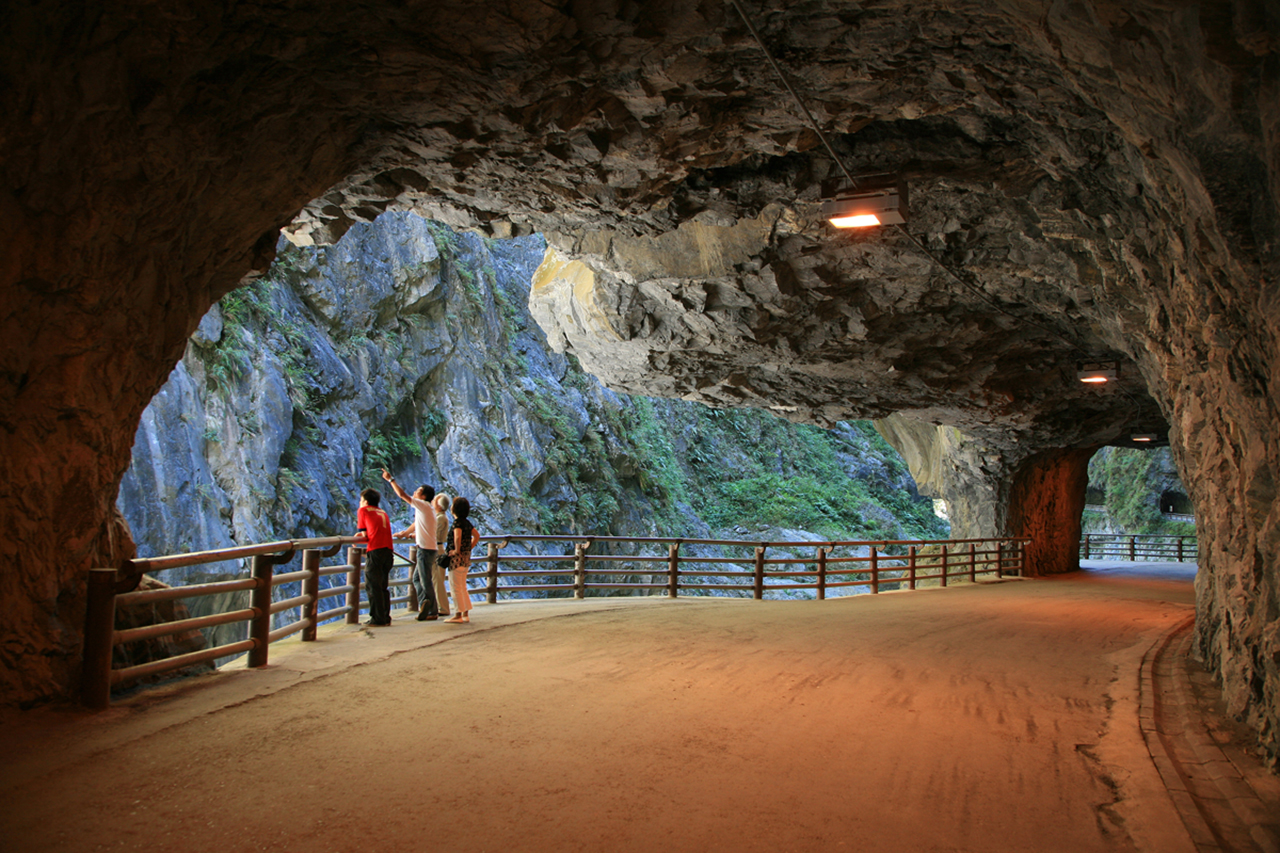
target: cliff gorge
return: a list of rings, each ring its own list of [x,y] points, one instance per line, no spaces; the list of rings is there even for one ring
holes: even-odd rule
[[[1197,648],[1221,679],[1229,708],[1251,722],[1272,757],[1280,753],[1280,471],[1277,268],[1280,264],[1280,68],[1274,3],[861,1],[744,2],[837,153],[857,175],[891,170],[911,182],[910,218],[902,230],[852,237],[833,234],[818,216],[818,201],[840,172],[769,68],[744,22],[722,2],[471,2],[212,4],[11,2],[4,5],[0,208],[9,226],[0,321],[7,345],[0,368],[0,495],[6,507],[0,598],[9,632],[0,650],[6,696],[22,700],[65,693],[74,681],[84,568],[115,564],[132,549],[112,507],[140,417],[212,303],[270,263],[282,227],[296,245],[326,245],[387,209],[407,209],[495,236],[542,232],[572,272],[574,309],[556,313],[562,339],[588,368],[630,391],[766,406],[815,423],[899,414],[926,452],[933,441],[961,446],[947,487],[991,495],[990,532],[1063,531],[1034,556],[1041,571],[1070,570],[1087,450],[1131,432],[1167,432],[1200,524]],[[1079,360],[1115,360],[1120,380],[1099,394],[1080,389],[1072,375]]]
[[[528,309],[530,286],[545,259],[543,238],[483,239],[404,213],[386,213],[372,223],[356,225],[333,247],[300,249],[286,245],[265,277],[223,298],[203,319],[169,379],[143,413],[118,503],[144,556],[300,537],[350,534],[359,489],[379,488],[394,519],[407,526],[411,517],[378,475],[386,465],[410,488],[422,483],[472,500],[474,521],[486,532],[705,537],[724,534],[770,538],[783,525],[782,538],[938,537],[947,533],[894,451],[866,424],[840,423],[831,431],[792,424],[761,411],[714,411],[699,403],[620,396],[582,372],[571,356],[553,354]]]

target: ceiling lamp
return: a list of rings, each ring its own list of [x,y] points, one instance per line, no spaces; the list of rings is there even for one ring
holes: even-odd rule
[[[893,178],[877,187],[844,190],[822,203],[821,213],[835,228],[855,228],[905,224],[908,198],[906,182],[898,178]]]
[[[1103,384],[1118,377],[1118,364],[1113,361],[1101,361],[1099,362],[1082,362],[1077,365],[1077,375],[1080,382],[1088,384]]]
[[[1156,434],[1150,434],[1144,433],[1142,434],[1134,434],[1130,435],[1130,440],[1134,442],[1143,443],[1148,443],[1155,442],[1158,437]]]

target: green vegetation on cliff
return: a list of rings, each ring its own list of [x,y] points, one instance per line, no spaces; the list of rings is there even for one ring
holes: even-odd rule
[[[388,214],[372,224],[355,226],[336,246],[321,249],[280,246],[277,262],[265,276],[226,295],[198,333],[143,427],[149,460],[130,468],[121,507],[149,553],[351,531],[358,489],[382,486],[379,469],[394,469],[402,482],[432,484],[448,494],[469,496],[477,523],[489,532],[738,538],[772,536],[779,530],[832,539],[945,537],[948,528],[917,493],[902,460],[867,423],[847,423],[831,431],[797,425],[760,410],[718,410],[678,400],[623,397],[604,388],[569,355],[553,353],[527,309],[529,282],[546,248],[539,238],[494,242],[404,214]],[[170,483],[194,490],[195,502],[157,500]],[[190,543],[174,531],[196,531]],[[408,510],[392,501],[396,519]]]
[[[1084,521],[1085,532],[1113,532],[1133,534],[1195,535],[1194,522],[1168,519],[1163,511],[1169,511],[1169,501],[1176,505],[1189,505],[1178,477],[1168,448],[1139,449],[1104,447],[1089,462],[1089,502],[1101,502],[1104,512],[1086,511]],[[1190,507],[1173,506],[1180,513]]]

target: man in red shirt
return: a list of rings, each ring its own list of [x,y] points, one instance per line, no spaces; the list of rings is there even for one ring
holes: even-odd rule
[[[372,488],[362,491],[357,517],[358,525],[357,540],[367,541],[366,593],[370,618],[365,624],[369,626],[387,626],[391,625],[390,608],[389,578],[393,563],[392,536],[389,516],[380,507],[380,493]]]

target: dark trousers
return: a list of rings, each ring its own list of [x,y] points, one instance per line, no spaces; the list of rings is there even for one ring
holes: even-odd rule
[[[439,604],[436,599],[434,586],[432,580],[432,570],[435,563],[437,554],[437,550],[429,550],[419,547],[416,553],[416,562],[412,578],[412,582],[417,595],[420,611],[430,616],[439,616]]]
[[[368,603],[370,622],[377,625],[390,623],[390,595],[388,586],[393,560],[393,550],[388,548],[369,550],[367,554],[366,583],[366,596]]]

